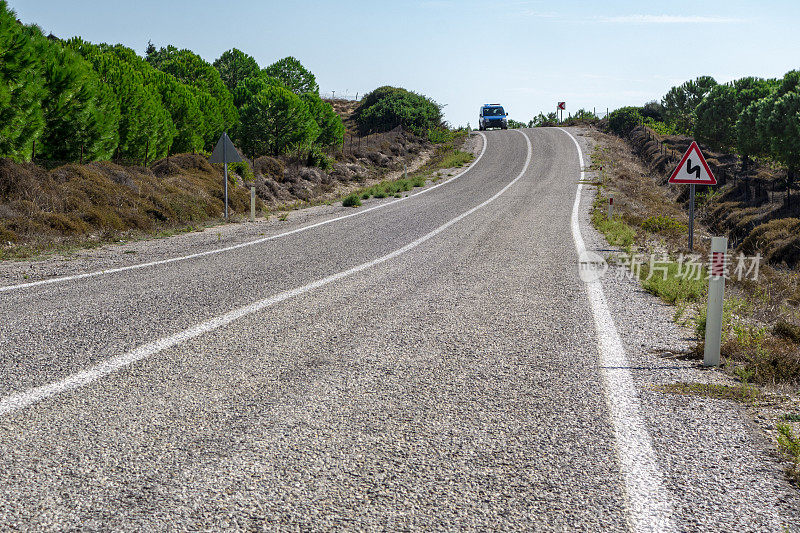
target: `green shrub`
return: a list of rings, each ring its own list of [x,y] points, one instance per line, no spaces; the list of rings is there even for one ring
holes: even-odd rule
[[[641,122],[642,117],[639,113],[639,108],[635,107],[623,107],[610,113],[608,122],[610,130],[618,135],[623,136],[629,134],[632,129]]]
[[[360,196],[356,193],[353,193],[344,198],[342,202],[343,207],[357,207],[362,205]]]
[[[308,152],[307,163],[310,166],[315,166],[327,171],[333,168],[333,160],[329,157],[317,146],[313,146]]]
[[[615,217],[609,220],[606,216],[602,209],[595,209],[592,213],[592,223],[595,228],[602,233],[608,242],[612,245],[619,246],[624,249],[629,250],[635,241],[636,235],[636,230],[617,217]]]
[[[452,140],[454,136],[454,132],[448,129],[439,127],[429,129],[427,135],[429,142],[436,144],[446,143]]]
[[[659,270],[653,272],[651,276],[647,279],[650,272],[650,266],[646,261],[642,266],[640,273],[643,289],[659,297],[667,303],[698,301],[706,292],[706,284],[705,277],[701,275],[696,277],[679,276],[679,264],[675,262],[663,263],[658,264]],[[703,330],[706,325],[703,321]]]
[[[644,120],[645,125],[647,125],[651,129],[658,134],[663,136],[667,136],[678,135],[679,133],[673,125],[665,123],[666,122],[656,120],[650,117],[646,117]]]
[[[419,94],[400,88],[385,86],[374,90],[366,95],[355,113],[355,118],[361,131],[376,130],[387,130],[400,126],[419,134],[425,134],[428,130],[442,127],[442,121],[441,106],[429,98]]]
[[[641,227],[645,230],[654,233],[670,233],[668,234],[683,233],[689,230],[687,226],[680,222],[666,215],[659,215],[649,217],[641,223]]]
[[[254,177],[253,171],[247,162],[239,162],[237,163],[229,163],[228,168],[232,171],[239,175],[243,180],[248,181],[253,181]]]
[[[471,162],[474,158],[473,154],[458,150],[454,150],[442,158],[441,167],[444,168],[456,168],[461,167]]]

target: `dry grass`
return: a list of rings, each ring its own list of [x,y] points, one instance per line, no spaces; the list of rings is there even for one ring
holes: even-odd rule
[[[739,250],[746,254],[752,255],[759,253],[769,262],[775,264],[784,264],[792,268],[796,267],[800,258],[800,219],[794,218],[785,218],[772,220],[754,227],[740,245]]]
[[[84,164],[69,164],[50,169],[30,164],[19,164],[0,159],[0,259],[23,258],[49,251],[65,251],[75,247],[89,247],[112,240],[154,235],[186,226],[193,227],[216,223],[224,215],[222,165],[210,165],[203,155],[181,154],[154,163],[148,168],[103,162]],[[389,171],[400,169],[414,161],[429,145],[425,139],[400,131],[369,135],[362,139],[348,137],[345,148],[327,157],[332,166],[328,171],[310,166],[303,152],[277,158],[260,156],[241,176],[229,170],[229,205],[233,216],[249,213],[249,186],[256,186],[257,209],[261,211],[312,205],[337,197],[340,188],[382,179]],[[336,107],[347,124],[353,108],[351,103],[336,101]],[[459,157],[459,154],[437,153],[437,157]]]
[[[730,280],[726,289],[726,304],[742,302],[726,312],[722,354],[727,370],[737,376],[742,372],[753,382],[767,385],[800,383],[800,274],[789,268],[762,264],[757,280]],[[657,154],[654,142],[639,143],[638,148],[615,136],[594,131],[593,135],[599,146],[592,158],[594,167],[600,174],[600,195],[593,218],[595,225],[604,230],[605,199],[612,194],[615,199],[615,221],[625,227],[639,251],[645,253],[667,253],[673,257],[686,252],[688,216],[684,208],[687,188],[665,185],[668,160]],[[786,263],[797,254],[800,225],[796,219],[783,219],[760,223],[767,211],[761,207],[749,207],[720,199],[718,192],[711,191],[699,196],[700,214],[706,206],[713,223],[750,232],[738,250],[746,254],[758,252]],[[697,300],[688,316],[694,316],[698,337],[695,353],[702,356],[706,299],[702,293],[693,298],[681,298],[672,283],[650,284],[645,288],[669,301],[675,296],[676,301]],[[699,219],[695,221],[695,252],[705,257],[710,230]],[[730,164],[729,158],[720,155],[714,158],[718,164]]]
[[[688,228],[688,215],[677,201],[679,193],[678,189],[666,189],[657,185],[651,173],[631,149],[627,142],[615,136],[604,134],[596,130],[591,130],[598,147],[592,157],[593,166],[600,175],[601,202],[597,205],[606,205],[609,197],[614,196],[615,211],[623,221],[634,229],[637,235],[635,244],[642,248],[646,248],[656,243],[674,250],[686,251],[688,233],[681,233],[680,228]]]
[[[23,256],[42,246],[112,239],[127,231],[151,232],[163,228],[203,222],[223,216],[223,179],[221,170],[211,165],[200,155],[183,154],[157,162],[151,168],[123,167],[106,161],[82,165],[71,164],[47,170],[32,164],[18,164],[6,159],[0,160],[0,190],[2,194],[0,205],[0,235],[3,245],[0,249],[0,258]],[[229,204],[234,214],[249,210],[249,194],[233,174],[229,174]]]

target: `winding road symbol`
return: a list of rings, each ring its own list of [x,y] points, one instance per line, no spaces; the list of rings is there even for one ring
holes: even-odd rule
[[[688,149],[673,172],[668,183],[679,184],[712,185],[718,184],[696,142],[692,142]]]
[[[687,169],[686,169],[688,174],[695,174],[697,180],[698,179],[699,180],[701,176],[701,169],[700,165],[695,165],[697,166],[692,167],[692,161],[690,157],[687,161]]]

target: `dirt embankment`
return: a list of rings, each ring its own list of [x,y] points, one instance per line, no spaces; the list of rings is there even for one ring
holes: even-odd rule
[[[752,255],[759,253],[769,262],[775,265],[797,266],[800,257],[800,193],[787,188],[786,171],[753,161],[743,169],[741,159],[735,155],[715,152],[701,146],[708,163],[718,182],[717,186],[697,186],[698,213],[713,232],[727,234],[733,247],[745,254]],[[692,138],[684,136],[660,136],[647,127],[639,126],[632,131],[628,139],[634,150],[656,176],[659,185],[665,186],[670,172],[691,144]],[[682,187],[677,198],[679,202],[687,204],[689,187]]]
[[[0,158],[0,259],[23,256],[58,245],[115,240],[132,231],[149,232],[190,224],[201,225],[221,219],[224,209],[224,188],[222,165],[211,165],[203,155],[179,154],[153,163],[147,167],[119,165],[111,162],[75,163],[48,169],[30,163],[20,164]],[[258,212],[286,209],[297,205],[335,199],[342,192],[401,172],[405,166],[413,168],[426,159],[431,147],[427,140],[399,129],[361,137],[349,128],[341,148],[330,154],[327,169],[313,166],[300,155],[258,158],[250,164],[251,172],[232,166],[229,170],[229,205],[233,217],[249,214],[249,186],[256,186]],[[356,102],[331,101],[347,125],[351,123]]]

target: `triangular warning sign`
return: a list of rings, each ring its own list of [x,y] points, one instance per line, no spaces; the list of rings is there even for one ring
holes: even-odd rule
[[[220,138],[209,160],[212,163],[229,163],[242,162],[242,159],[226,132],[224,132]]]
[[[689,184],[716,185],[717,182],[698,146],[694,140],[669,179],[669,183],[678,184]]]

